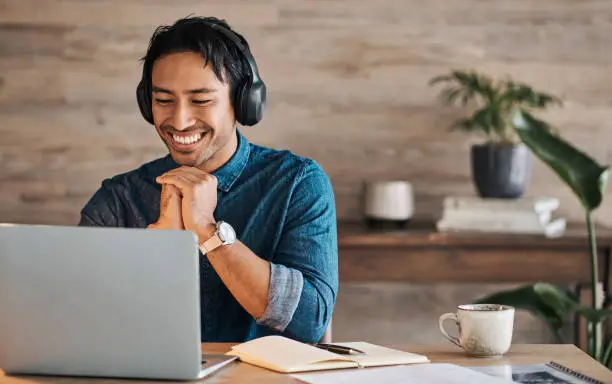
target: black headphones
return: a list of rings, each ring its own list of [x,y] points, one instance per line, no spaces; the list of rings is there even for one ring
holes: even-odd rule
[[[213,29],[222,33],[236,45],[247,61],[250,69],[248,76],[240,84],[236,84],[234,99],[234,108],[236,120],[241,124],[247,126],[251,126],[256,124],[262,119],[266,101],[266,87],[260,76],[254,59],[247,48],[242,43],[239,37],[230,30],[218,24],[202,21],[208,25]],[[146,79],[147,75],[146,70],[148,69],[143,67],[143,71],[142,78],[137,88],[136,93],[137,101],[142,115],[147,122],[154,124],[152,109],[152,93],[150,81]]]

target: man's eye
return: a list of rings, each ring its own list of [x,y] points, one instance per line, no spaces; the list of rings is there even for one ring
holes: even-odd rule
[[[192,102],[195,104],[202,105],[209,103],[212,100],[193,100]]]
[[[170,99],[155,99],[156,102],[160,104],[167,104],[172,102],[172,100]]]

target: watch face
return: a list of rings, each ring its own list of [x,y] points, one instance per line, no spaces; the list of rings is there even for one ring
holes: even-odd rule
[[[229,224],[225,222],[220,222],[219,225],[218,229],[218,233],[219,237],[223,243],[227,244],[231,244],[235,242],[236,238],[236,235],[234,230],[232,226]]]

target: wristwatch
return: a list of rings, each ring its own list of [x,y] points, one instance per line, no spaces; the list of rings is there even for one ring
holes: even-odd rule
[[[228,245],[233,244],[236,240],[236,234],[233,228],[229,223],[222,221],[218,221],[215,225],[216,227],[215,232],[212,237],[208,239],[201,243],[199,247],[202,253],[205,254],[223,245]]]

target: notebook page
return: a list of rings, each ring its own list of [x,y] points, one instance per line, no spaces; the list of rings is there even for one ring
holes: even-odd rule
[[[347,342],[345,343],[333,343],[335,344],[353,347],[366,353],[363,355],[350,355],[351,359],[360,363],[365,367],[386,365],[407,364],[426,363],[430,361],[426,356],[394,349],[365,342]]]
[[[346,362],[346,365],[351,366],[356,365],[346,356],[340,355],[286,338],[279,336],[268,336],[256,339],[235,346],[226,354],[250,360],[253,364],[281,371],[287,371],[306,368],[310,364],[325,361],[336,361],[339,363]]]
[[[506,384],[510,382],[503,379],[494,377],[463,367],[451,364],[439,363],[429,363],[416,365],[355,369],[321,373],[295,374],[290,376],[307,384],[370,384],[375,383],[398,384],[421,384],[425,383],[448,384]]]

